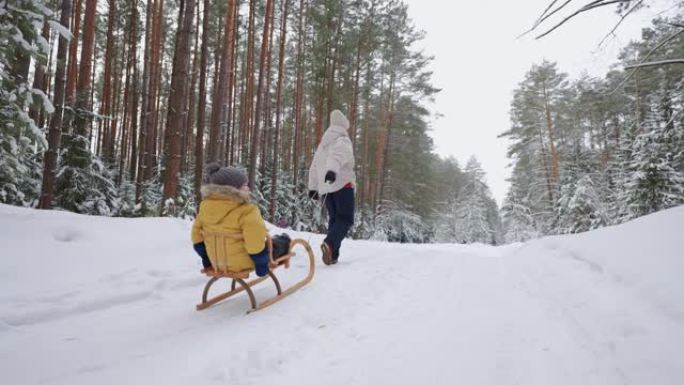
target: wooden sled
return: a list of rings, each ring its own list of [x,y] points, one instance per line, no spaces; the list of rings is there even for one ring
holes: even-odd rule
[[[201,303],[196,305],[196,310],[202,310],[231,297],[243,291],[249,296],[251,308],[247,313],[260,310],[275,303],[288,296],[307,284],[313,279],[315,267],[314,254],[308,242],[302,239],[295,239],[290,242],[288,253],[274,260],[272,252],[273,250],[272,241],[269,235],[267,242],[269,253],[269,262],[270,270],[268,275],[250,280],[248,279],[253,269],[236,272],[232,271],[219,269],[203,270],[204,274],[211,278],[204,287]],[[279,281],[274,273],[277,268],[282,267],[286,269],[290,268],[290,259],[297,254],[293,251],[296,245],[303,246],[309,258],[309,272],[302,280],[283,291]],[[212,232],[204,231],[203,235],[206,242],[215,242],[214,245],[223,245],[223,247],[215,247],[216,256],[209,255],[213,266],[224,266],[227,259],[226,239],[242,239],[242,235],[238,234],[222,232]],[[268,279],[274,282],[277,294],[258,304],[255,296],[252,287]],[[221,278],[228,278],[232,279],[230,291],[208,298],[210,287]]]

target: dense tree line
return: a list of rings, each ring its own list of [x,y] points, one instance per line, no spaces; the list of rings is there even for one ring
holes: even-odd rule
[[[603,78],[582,77],[571,81],[554,63],[546,62],[533,66],[515,91],[511,107],[511,128],[501,135],[511,140],[509,155],[513,160],[511,187],[502,208],[502,216],[509,241],[525,240],[538,235],[580,232],[611,224],[619,223],[650,213],[684,203],[684,60],[684,26],[680,19],[656,19],[650,28],[644,29],[640,40],[630,43],[620,54],[618,66]]]
[[[412,47],[423,36],[411,23],[405,3],[394,0],[226,0],[179,1],[15,0],[0,3],[0,202],[102,215],[133,216],[165,215],[187,217],[194,215],[204,164],[210,160],[246,168],[256,200],[269,220],[304,230],[321,229],[321,206],[304,195],[307,169],[332,109],[340,108],[349,116],[358,169],[356,237],[416,242],[441,241],[500,243],[531,238],[542,234],[577,232],[623,221],[683,202],[683,165],[682,58],[684,54],[681,19],[658,20],[623,51],[618,68],[601,79],[585,77],[571,81],[553,63],[545,62],[532,68],[516,90],[511,107],[511,128],[502,135],[513,141],[508,154],[514,159],[511,187],[501,211],[502,220],[475,157],[462,170],[455,160],[436,157],[428,132],[430,116],[424,105],[436,92],[427,66],[432,59]],[[623,1],[619,10],[625,16],[642,4]],[[556,10],[551,8],[537,22],[543,24]]]
[[[442,218],[438,208],[456,202],[458,166],[433,154],[433,142],[427,134],[429,115],[423,104],[436,93],[427,66],[432,59],[412,47],[423,35],[412,26],[405,3],[394,0],[200,0],[147,0],[28,0],[0,2],[2,93],[2,129],[0,139],[0,201],[20,205],[62,209],[87,214],[125,216],[194,216],[204,164],[211,161],[245,167],[252,190],[268,220],[307,230],[321,228],[321,206],[305,197],[306,173],[316,147],[328,123],[329,112],[337,108],[347,113],[358,166],[357,206],[359,210],[354,236],[420,242],[432,240]]]

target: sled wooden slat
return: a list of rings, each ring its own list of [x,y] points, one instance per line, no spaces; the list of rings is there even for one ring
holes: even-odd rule
[[[225,278],[240,279],[245,279],[249,278],[250,273],[254,270],[246,270],[238,272],[230,272],[232,271],[220,272],[215,271],[211,271],[205,271],[204,274],[209,277]]]
[[[313,252],[308,242],[302,239],[291,240],[288,253],[274,260],[272,254],[272,241],[269,235],[266,245],[269,249],[269,265],[271,270],[267,276],[256,278],[250,281],[245,281],[253,270],[248,270],[237,272],[222,270],[204,272],[211,278],[205,286],[201,303],[196,306],[197,311],[202,310],[242,292],[246,290],[252,306],[248,313],[265,308],[292,294],[310,282],[313,278],[315,270],[315,260]],[[293,250],[298,245],[304,248],[309,260],[309,272],[304,278],[285,290],[281,290],[280,284],[274,272],[277,268],[282,267],[286,269],[290,268],[290,259],[297,254]],[[216,242],[214,249],[221,255],[210,257],[212,264],[216,263],[217,258],[226,257],[225,243],[223,238],[242,239],[242,235],[234,233],[212,232],[202,232],[206,242]],[[277,291],[276,295],[257,304],[254,294],[250,288],[270,278],[274,283]],[[230,291],[208,298],[208,293],[212,285],[221,278],[229,278],[233,280]],[[217,247],[219,243],[224,245],[221,249]]]

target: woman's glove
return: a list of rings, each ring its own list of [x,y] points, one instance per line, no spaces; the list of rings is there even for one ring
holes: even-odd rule
[[[325,176],[324,180],[325,182],[334,183],[336,179],[336,173],[332,171],[328,171]]]

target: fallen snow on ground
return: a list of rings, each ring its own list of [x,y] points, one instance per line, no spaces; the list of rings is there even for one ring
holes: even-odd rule
[[[481,245],[405,245],[345,240],[340,264],[329,267],[319,263],[320,235],[289,232],[310,242],[318,254],[315,280],[292,296],[264,310],[247,315],[248,299],[243,294],[200,312],[194,311],[206,279],[198,273],[200,264],[189,242],[190,222],[172,219],[125,219],[81,216],[69,213],[32,210],[0,205],[0,370],[4,384],[380,384],[684,384],[684,263],[684,206],[621,225],[579,235],[550,237],[522,244],[493,247]],[[284,283],[296,281],[306,274],[306,258],[297,256],[291,269],[278,272]],[[263,299],[275,292],[268,282],[257,286],[256,297]],[[228,283],[218,284],[216,289],[227,289]]]

